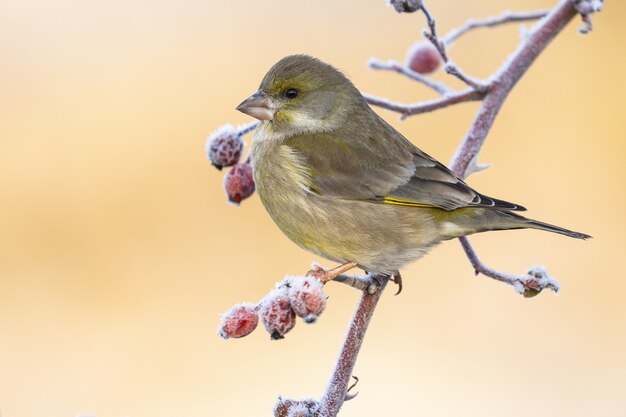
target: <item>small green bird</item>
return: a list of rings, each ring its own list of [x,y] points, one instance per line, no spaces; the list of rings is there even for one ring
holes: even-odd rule
[[[239,105],[236,109],[260,120],[250,152],[254,178],[261,201],[279,228],[294,242],[305,249],[342,265],[329,279],[355,266],[370,272],[396,276],[403,266],[420,258],[442,241],[484,231],[530,228],[544,230],[582,239],[590,236],[520,216],[513,212],[526,210],[521,206],[485,196],[474,190],[443,165],[419,149],[374,112],[356,87],[337,69],[310,56],[295,55],[282,58],[265,76],[258,91]]]

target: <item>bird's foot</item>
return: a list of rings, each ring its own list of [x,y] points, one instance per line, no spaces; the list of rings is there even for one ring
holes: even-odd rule
[[[357,266],[357,264],[351,261],[329,270],[324,270],[321,266],[317,265],[313,266],[313,268],[306,273],[306,276],[311,276],[316,278],[323,284],[334,279],[338,276]]]
[[[397,272],[389,279],[393,282],[398,286],[397,292],[393,295],[398,295],[402,292],[403,286],[402,282],[402,278],[399,272]]]

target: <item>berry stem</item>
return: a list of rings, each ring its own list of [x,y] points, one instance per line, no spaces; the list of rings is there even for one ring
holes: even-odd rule
[[[238,129],[237,133],[241,136],[245,135],[255,129],[260,123],[259,121],[254,121],[247,124],[240,126],[238,126]]]

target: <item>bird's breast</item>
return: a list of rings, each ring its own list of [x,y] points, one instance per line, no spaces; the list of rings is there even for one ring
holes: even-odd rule
[[[268,194],[273,197],[281,197],[276,192],[287,193],[291,198],[295,195],[304,195],[311,192],[310,187],[311,182],[309,172],[306,167],[304,158],[289,146],[280,144],[276,145],[269,143],[258,142],[253,145],[251,156],[254,177],[257,188],[262,199]]]

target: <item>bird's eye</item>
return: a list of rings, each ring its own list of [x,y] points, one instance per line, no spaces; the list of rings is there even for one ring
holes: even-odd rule
[[[285,91],[285,95],[288,99],[292,99],[296,97],[298,95],[298,91],[297,90],[293,88],[290,88]]]

